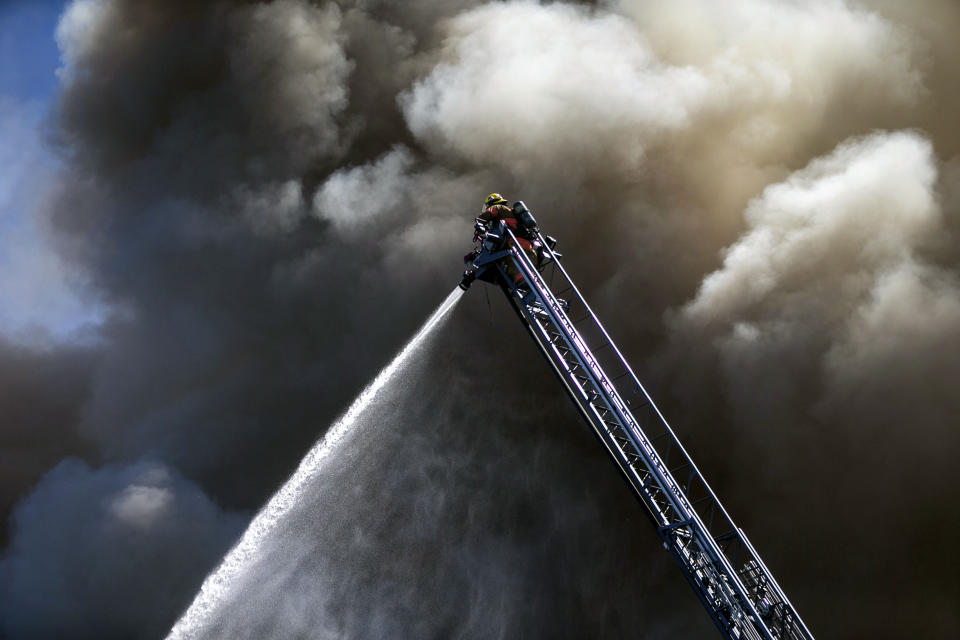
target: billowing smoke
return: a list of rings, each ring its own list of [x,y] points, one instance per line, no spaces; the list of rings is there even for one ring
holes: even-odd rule
[[[258,506],[278,487],[323,430],[454,285],[480,199],[495,189],[529,204],[545,229],[560,238],[571,270],[726,503],[818,636],[947,637],[957,624],[958,589],[948,578],[960,525],[948,509],[960,497],[950,472],[957,435],[960,168],[955,71],[960,10],[949,0],[909,5],[886,0],[605,2],[176,1],[75,0],[60,20],[61,96],[49,123],[64,169],[40,186],[34,214],[65,261],[107,311],[95,337],[39,343],[11,335],[0,341],[1,416],[3,509],[8,522],[0,572],[0,637],[162,637]],[[513,637],[539,630],[544,637],[692,637],[712,631],[646,521],[493,290],[491,314],[478,284],[418,368],[396,389],[363,446],[349,450],[282,541],[223,606],[210,637]]]
[[[239,531],[245,519],[238,515],[224,516],[202,491],[161,464],[142,463],[121,467],[107,465],[95,470],[75,459],[66,459],[49,472],[35,488],[30,498],[18,508],[12,522],[17,534],[0,565],[5,584],[2,614],[10,637],[111,637],[123,628],[144,636],[160,636],[169,625],[169,611],[182,601],[181,592],[195,585],[210,557],[217,554]]]
[[[897,132],[850,139],[784,181],[767,187],[746,209],[747,230],[725,253],[722,266],[705,278],[696,296],[671,317],[675,361],[681,370],[722,386],[716,401],[729,403],[732,419],[724,430],[731,440],[751,442],[728,459],[745,471],[736,480],[747,492],[750,481],[767,486],[753,508],[785,499],[796,507],[819,500],[805,529],[817,545],[859,550],[844,561],[845,580],[822,586],[821,596],[840,601],[858,580],[879,581],[890,572],[918,587],[903,594],[897,621],[877,623],[872,632],[881,636],[910,616],[907,611],[931,611],[930,635],[946,634],[952,623],[946,598],[957,590],[930,571],[938,556],[953,554],[942,530],[930,524],[941,507],[958,499],[951,458],[960,441],[954,418],[960,406],[949,385],[960,373],[955,345],[960,343],[960,281],[955,270],[955,239],[938,195],[939,171],[930,141],[915,132]],[[806,487],[780,487],[783,476],[800,478],[807,474]],[[830,626],[854,635],[863,625],[845,621]],[[791,524],[788,520],[763,524],[784,536]],[[940,487],[931,495],[915,491],[914,482]],[[891,556],[890,563],[876,561],[878,556]],[[863,474],[861,481],[846,474]]]

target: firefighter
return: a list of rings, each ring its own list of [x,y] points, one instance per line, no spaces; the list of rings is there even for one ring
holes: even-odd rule
[[[507,205],[507,200],[498,193],[492,193],[485,198],[482,213],[477,219],[489,225],[502,220],[514,233],[517,239],[517,243],[530,259],[533,264],[537,264],[537,256],[530,240],[526,237],[527,233],[516,217],[512,208]],[[510,261],[507,261],[506,268],[507,274],[518,288],[528,289],[523,276],[513,265]]]

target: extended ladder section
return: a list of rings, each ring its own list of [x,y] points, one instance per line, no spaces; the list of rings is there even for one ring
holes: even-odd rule
[[[729,639],[810,639],[814,638],[742,530],[732,520],[559,261],[551,246],[537,230],[536,234],[544,248],[539,270],[525,252],[517,249],[517,239],[509,228],[501,224],[496,232],[503,241],[497,247],[488,241],[474,264],[481,269],[497,268],[501,277],[496,279],[578,409],[583,414],[652,518],[666,549],[673,556],[722,634]],[[529,290],[517,289],[508,274],[508,264],[512,264],[511,276],[521,273]]]

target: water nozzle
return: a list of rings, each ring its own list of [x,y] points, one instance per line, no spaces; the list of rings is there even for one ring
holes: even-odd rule
[[[458,285],[461,290],[466,291],[469,289],[476,277],[476,271],[467,269],[464,273]]]

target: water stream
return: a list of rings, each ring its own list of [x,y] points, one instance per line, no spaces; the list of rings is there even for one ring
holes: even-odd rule
[[[398,354],[359,395],[347,410],[327,431],[325,435],[304,458],[295,472],[254,518],[239,541],[226,555],[221,563],[204,581],[194,600],[170,631],[167,640],[186,640],[200,637],[211,614],[225,598],[235,580],[252,560],[256,558],[264,543],[282,520],[301,499],[305,489],[317,475],[323,472],[325,464],[354,430],[358,419],[373,402],[380,391],[394,379],[461,298],[463,292],[456,287]]]

